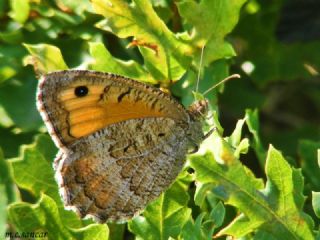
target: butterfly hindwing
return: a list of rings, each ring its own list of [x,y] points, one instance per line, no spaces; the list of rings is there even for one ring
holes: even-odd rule
[[[63,197],[66,205],[74,206],[82,216],[91,215],[101,222],[108,220],[123,220],[131,217],[145,207],[148,202],[160,195],[177,176],[183,164],[188,145],[184,127],[169,118],[147,118],[145,119],[135,119],[113,124],[93,134],[71,146],[70,150],[59,163],[56,170]],[[126,129],[126,133],[120,133],[117,129]]]

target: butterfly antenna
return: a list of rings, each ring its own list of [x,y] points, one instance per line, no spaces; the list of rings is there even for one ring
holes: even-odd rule
[[[218,86],[232,79],[239,78],[240,78],[240,75],[238,74],[234,74],[230,76],[229,76],[226,78],[222,80],[216,84],[211,87],[203,93],[203,97],[204,96],[210,92],[210,91],[214,89]]]
[[[203,59],[203,56],[205,45],[201,48],[201,50],[200,63],[199,68],[197,80],[196,87],[196,91],[194,92],[198,93],[199,85],[199,83],[201,75],[201,71]]]

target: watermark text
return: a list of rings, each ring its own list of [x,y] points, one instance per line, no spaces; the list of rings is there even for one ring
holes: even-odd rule
[[[35,238],[35,239],[39,238],[39,239],[43,238],[47,238],[48,236],[48,232],[5,232],[5,239],[13,239],[18,238],[16,239],[31,238]]]

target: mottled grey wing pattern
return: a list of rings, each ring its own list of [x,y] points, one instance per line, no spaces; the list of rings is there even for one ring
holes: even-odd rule
[[[186,126],[169,118],[146,118],[144,119],[134,119],[117,123],[79,140],[70,147],[68,151],[58,155],[56,163],[56,176],[66,206],[74,207],[81,216],[91,215],[99,222],[124,220],[132,217],[145,207],[147,203],[161,194],[174,180],[182,168],[189,143],[186,134]]]

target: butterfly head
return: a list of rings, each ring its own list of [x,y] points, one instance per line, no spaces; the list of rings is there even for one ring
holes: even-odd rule
[[[203,120],[205,119],[208,112],[209,107],[209,103],[207,99],[203,99],[196,101],[196,102],[189,106],[188,110],[191,116],[195,119],[199,120]]]

